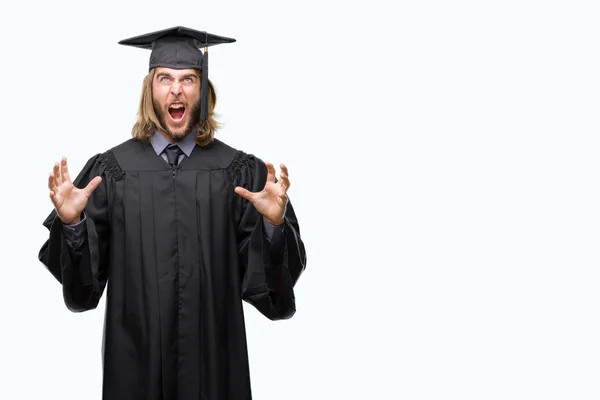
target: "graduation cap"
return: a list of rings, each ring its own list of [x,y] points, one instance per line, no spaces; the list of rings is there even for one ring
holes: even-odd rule
[[[118,44],[136,47],[151,50],[149,69],[160,67],[179,69],[199,69],[202,73],[201,121],[208,120],[208,47],[220,44],[236,42],[235,39],[220,36],[180,26],[149,33],[118,41]],[[204,47],[204,53],[199,49]]]

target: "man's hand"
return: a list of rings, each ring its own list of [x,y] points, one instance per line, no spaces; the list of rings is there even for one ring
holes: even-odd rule
[[[288,178],[288,172],[287,168],[284,164],[280,164],[281,172],[279,181],[275,183],[275,170],[272,163],[265,163],[268,171],[267,180],[264,189],[259,192],[251,192],[244,188],[239,186],[234,189],[237,194],[251,202],[260,214],[272,225],[280,225],[284,222],[284,218],[288,201],[287,192],[290,186],[290,182]]]
[[[89,183],[84,189],[79,189],[74,186],[69,175],[66,157],[62,157],[61,163],[56,162],[54,166],[53,171],[49,176],[48,183],[48,187],[50,191],[50,197],[60,219],[66,225],[71,225],[80,221],[80,216],[87,204],[89,197],[101,182],[102,178],[98,176],[93,179]]]

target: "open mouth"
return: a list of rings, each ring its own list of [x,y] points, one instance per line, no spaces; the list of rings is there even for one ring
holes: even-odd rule
[[[173,121],[178,122],[182,120],[185,114],[185,107],[183,104],[179,103],[175,103],[170,105],[168,111],[170,116]]]

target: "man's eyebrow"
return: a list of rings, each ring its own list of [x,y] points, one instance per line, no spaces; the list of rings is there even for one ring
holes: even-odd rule
[[[166,77],[173,78],[173,76],[168,73],[164,72],[159,72],[161,73],[157,73],[156,76],[158,78],[162,77]],[[189,74],[184,75],[180,78],[186,79],[184,78],[192,78],[199,79],[198,75],[193,73],[191,73]]]

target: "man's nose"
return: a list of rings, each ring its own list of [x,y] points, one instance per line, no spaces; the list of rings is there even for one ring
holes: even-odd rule
[[[174,82],[171,86],[171,91],[173,95],[177,95],[181,94],[182,90],[182,87],[180,83],[178,82]]]

